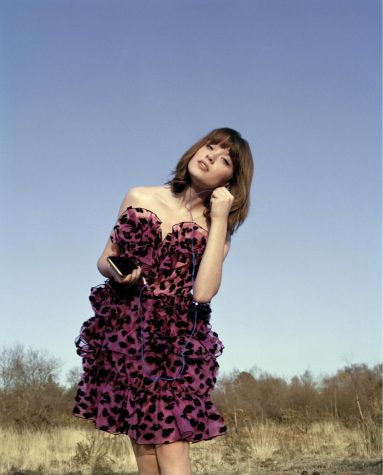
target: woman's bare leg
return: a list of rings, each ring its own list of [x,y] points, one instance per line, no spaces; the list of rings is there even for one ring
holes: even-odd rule
[[[189,455],[189,443],[180,441],[167,444],[156,445],[157,458],[160,469],[160,475],[191,475],[191,465]]]
[[[137,444],[132,438],[131,441],[137,464],[139,472],[139,475],[160,475],[160,471],[157,459],[156,450],[155,446],[152,444]]]

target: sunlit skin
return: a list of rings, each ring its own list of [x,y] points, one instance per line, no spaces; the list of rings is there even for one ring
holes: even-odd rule
[[[225,185],[230,179],[233,173],[233,165],[232,160],[229,154],[229,150],[225,149],[218,145],[210,144],[206,144],[198,150],[189,162],[188,169],[192,177],[193,186],[196,192],[206,188],[216,188]]]

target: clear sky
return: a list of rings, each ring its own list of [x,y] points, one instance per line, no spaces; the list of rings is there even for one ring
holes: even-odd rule
[[[254,367],[285,378],[310,370],[315,375],[334,372],[347,364],[362,363],[373,365],[381,360],[381,9],[380,0],[32,0],[1,0],[0,9],[1,263],[1,322],[0,345],[18,342],[49,352],[63,361],[63,376],[70,368],[81,365],[73,344],[82,323],[93,315],[88,299],[90,288],[105,281],[95,266],[115,222],[121,201],[129,187],[164,184],[185,149],[213,128],[227,126],[238,130],[250,143],[255,161],[251,211],[246,222],[233,237],[231,250],[225,262],[222,287],[212,303],[212,323],[226,347],[219,361],[222,372]]]

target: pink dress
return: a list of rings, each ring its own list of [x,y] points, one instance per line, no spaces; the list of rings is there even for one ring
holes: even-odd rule
[[[209,323],[211,310],[209,304],[196,304],[190,292],[192,287],[193,251],[195,256],[195,276],[208,239],[208,231],[195,223],[183,222],[174,225],[171,232],[163,238],[160,218],[148,209],[129,206],[119,218],[110,238],[120,248],[120,255],[133,257],[142,270],[147,282],[147,287],[121,285],[110,279],[91,289],[90,300],[95,315],[83,323],[80,333],[75,342],[78,354],[82,357],[83,373],[78,386],[73,412],[76,416],[92,420],[96,428],[116,434],[126,434],[140,444],[156,444],[183,441],[195,442],[212,438],[226,432],[225,422],[211,401],[210,392],[214,387],[218,370],[217,357],[222,353],[223,345]]]

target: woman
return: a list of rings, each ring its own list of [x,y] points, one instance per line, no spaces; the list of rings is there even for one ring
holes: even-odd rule
[[[99,272],[108,279],[104,283],[91,289],[90,299],[95,315],[84,323],[76,340],[77,352],[83,359],[83,374],[79,383],[73,414],[93,421],[96,428],[113,433],[127,434],[131,439],[140,475],[190,475],[189,443],[213,438],[226,432],[223,419],[211,401],[210,394],[216,381],[218,366],[216,360],[224,347],[210,325],[210,302],[220,287],[223,261],[229,250],[231,236],[248,215],[250,187],[253,173],[253,161],[248,143],[233,128],[214,129],[190,148],[181,158],[171,180],[162,186],[132,188],[126,195],[119,210],[117,221],[98,263]],[[137,267],[127,275],[121,277],[107,259],[110,255],[132,258]]]

